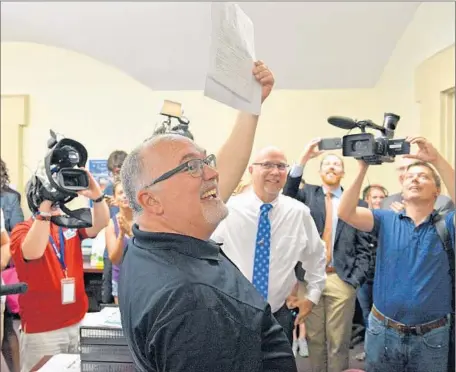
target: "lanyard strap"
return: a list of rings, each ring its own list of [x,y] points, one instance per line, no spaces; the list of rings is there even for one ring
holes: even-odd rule
[[[50,234],[49,239],[49,240],[58,259],[64,272],[67,270],[65,262],[65,241],[64,237],[63,230],[60,226],[59,228],[60,252],[58,249],[56,243]]]

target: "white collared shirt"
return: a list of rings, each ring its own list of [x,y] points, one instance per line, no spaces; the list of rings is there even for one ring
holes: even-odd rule
[[[285,195],[281,194],[271,203],[273,207],[269,213],[271,225],[271,236],[268,299],[273,313],[282,307],[297,281],[294,270],[298,261],[302,261],[302,268],[306,270],[305,279],[307,283],[307,298],[317,305],[325,285],[326,277],[325,269],[326,263],[325,248],[310,213],[309,208],[302,203]],[[263,203],[251,189],[244,193],[231,197],[227,204],[230,212],[227,218],[221,222],[211,238],[215,241],[223,244],[222,248],[225,253],[238,267],[248,280],[252,281],[257,231],[260,213],[260,208]]]

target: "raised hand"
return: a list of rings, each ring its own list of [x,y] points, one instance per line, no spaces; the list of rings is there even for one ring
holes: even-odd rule
[[[269,69],[264,63],[263,61],[256,61],[254,64],[253,73],[256,79],[262,86],[262,103],[269,96],[271,92],[275,82],[274,77],[272,73]]]
[[[418,150],[415,154],[411,154],[403,155],[404,158],[409,158],[414,159],[425,162],[434,163],[439,159],[440,155],[436,148],[426,138],[417,136],[415,137],[407,137],[405,140],[411,144],[415,144],[418,146]]]
[[[308,143],[301,154],[301,164],[304,165],[306,164],[308,160],[312,159],[319,156],[323,153],[324,153],[324,150],[318,150],[318,145],[321,140],[321,138],[316,138],[314,139]]]

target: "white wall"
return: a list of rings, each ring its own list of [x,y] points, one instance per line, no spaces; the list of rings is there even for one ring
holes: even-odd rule
[[[30,124],[25,130],[25,152],[24,157],[26,166],[33,170],[46,151],[46,142],[50,128],[80,141],[86,145],[90,158],[106,158],[113,149],[123,149],[129,151],[152,133],[155,125],[161,118],[157,115],[165,98],[184,103],[185,114],[191,119],[191,129],[198,141],[210,151],[216,151],[228,135],[237,115],[234,110],[203,96],[202,92],[189,91],[173,92],[155,92],[115,69],[98,62],[86,56],[52,47],[26,43],[1,43],[1,84],[2,94],[30,94]],[[314,137],[340,136],[346,133],[329,125],[326,121],[328,116],[337,114],[349,116],[370,117],[372,113],[373,90],[292,91],[278,90],[273,92],[265,104],[255,143],[255,149],[270,145],[277,145],[287,152],[290,162],[296,160],[304,145]],[[318,178],[313,170],[317,169],[315,161],[315,167],[310,164],[309,179],[318,182]],[[28,178],[29,170],[24,177]]]
[[[235,119],[235,111],[225,106],[204,97],[202,92],[189,91],[181,92],[155,92],[119,71],[80,54],[43,45],[24,43],[1,43],[1,94],[30,94],[30,125],[25,131],[25,165],[33,170],[45,153],[49,127],[84,143],[87,147],[91,158],[106,158],[113,149],[124,149],[128,151],[152,133],[155,125],[161,118],[157,115],[164,98],[183,102],[186,115],[191,119],[191,128],[200,144],[207,147],[209,151],[216,151],[227,136]],[[454,30],[455,26],[454,3],[422,3],[400,41],[374,90],[274,91],[265,105],[255,144],[255,149],[274,144],[284,149],[288,153],[290,163],[297,159],[305,143],[317,136],[326,137],[340,136],[346,133],[325,123],[329,115],[343,115],[359,118],[369,118],[381,123],[383,112],[392,111],[402,116],[397,135],[401,136],[420,132],[419,112],[414,93],[414,76],[416,67],[435,53],[454,43]],[[392,164],[379,167],[370,167],[369,182],[382,183],[391,191],[396,191],[398,187]],[[319,182],[316,172],[318,160],[306,170],[306,178],[311,182]],[[356,166],[354,160],[347,160],[347,178],[351,177]],[[25,180],[30,175],[26,169]]]
[[[392,111],[400,115],[401,119],[398,130],[399,135],[420,133],[420,124],[419,105],[416,101],[415,92],[415,76],[416,68],[424,61],[440,51],[455,43],[455,2],[423,2],[418,8],[414,17],[399,40],[376,86],[378,112]]]

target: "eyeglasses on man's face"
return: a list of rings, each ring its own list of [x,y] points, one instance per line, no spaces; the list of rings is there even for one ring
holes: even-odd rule
[[[166,172],[157,178],[151,183],[144,188],[150,187],[171,177],[179,173],[184,172],[188,172],[193,178],[202,177],[205,165],[215,169],[216,167],[216,156],[211,154],[204,159],[192,159],[176,167],[171,170]]]
[[[263,162],[261,163],[253,163],[253,165],[257,165],[261,166],[262,169],[270,171],[275,169],[276,168],[280,171],[285,171],[288,169],[289,165],[284,163]]]

